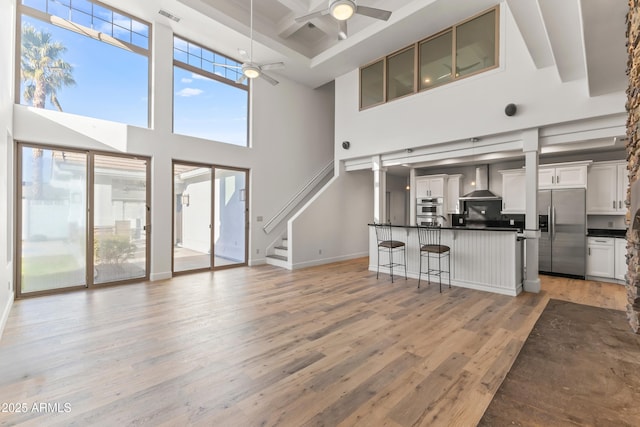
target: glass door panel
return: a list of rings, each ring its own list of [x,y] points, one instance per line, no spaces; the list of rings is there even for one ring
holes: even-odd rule
[[[94,275],[94,284],[100,284],[138,278],[145,278],[147,274],[147,234],[146,229],[148,208],[147,195],[147,160],[95,154],[94,159],[93,199]]]
[[[246,192],[246,171],[231,170],[215,167],[214,197],[214,228],[213,232],[214,238],[214,267],[246,263],[246,205],[247,201]]]
[[[19,151],[20,161],[21,203],[18,208],[21,227],[18,231],[19,235],[20,271],[20,294],[87,285],[86,266],[87,262],[86,243],[87,154],[26,146],[22,146]]]
[[[205,167],[174,163],[174,221],[173,244],[173,272],[211,268],[211,207],[212,171],[210,167]]]

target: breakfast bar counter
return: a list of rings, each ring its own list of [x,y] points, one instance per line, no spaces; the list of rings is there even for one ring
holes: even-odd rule
[[[451,265],[451,285],[502,294],[516,296],[522,291],[523,273],[523,242],[519,235],[518,230],[513,228],[501,228],[441,227],[441,243],[450,247]],[[406,245],[407,263],[407,277],[418,278],[420,256],[417,226],[392,225],[393,240],[403,241]],[[375,229],[373,224],[369,224],[369,271],[376,271],[378,253]],[[403,267],[394,267],[394,273],[401,277],[404,273]],[[381,266],[380,272],[389,273],[388,269]],[[442,275],[443,287],[447,278],[446,273]]]

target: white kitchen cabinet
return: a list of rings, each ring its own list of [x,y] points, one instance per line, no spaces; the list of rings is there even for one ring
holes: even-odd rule
[[[628,184],[628,176],[625,162],[603,162],[599,163],[594,163],[590,168],[588,172],[586,205],[587,209],[587,214],[622,215],[626,214],[626,207],[625,203]]]
[[[526,178],[524,169],[516,169],[514,170],[505,170],[499,171],[502,175],[502,214],[524,214],[526,209],[526,190],[525,186]]]
[[[627,243],[626,239],[622,238],[615,238],[615,252],[615,268],[614,266],[615,279],[622,281],[625,281],[625,276],[627,272],[627,265],[626,261],[627,249]]]
[[[574,163],[559,164],[547,165],[543,165],[539,166],[538,175],[538,185],[539,189],[581,188],[587,188],[587,165],[591,162],[578,162]]]
[[[594,276],[613,279],[615,276],[615,251],[614,238],[592,237],[588,237],[587,250],[586,275],[589,276]]]
[[[420,176],[416,177],[416,198],[427,197],[445,197],[445,193],[446,175],[431,175],[429,176]]]
[[[447,206],[446,206],[448,214],[460,214],[460,205],[459,200],[461,189],[461,181],[462,175],[449,175],[447,181]]]

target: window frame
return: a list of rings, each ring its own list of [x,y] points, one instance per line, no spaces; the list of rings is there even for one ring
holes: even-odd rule
[[[20,89],[21,79],[22,25],[22,16],[26,15],[30,17],[93,39],[102,42],[145,56],[147,60],[147,128],[151,129],[152,90],[152,67],[151,54],[153,46],[153,27],[151,23],[121,10],[96,0],[89,0],[90,2],[148,26],[148,48],[144,49],[133,44],[129,43],[74,22],[52,15],[22,4],[22,0],[16,0],[16,30],[15,54],[14,103],[22,106]],[[106,119],[89,116],[82,116],[100,120]],[[130,127],[137,125],[125,124]]]
[[[244,61],[239,61],[234,58],[230,57],[183,36],[173,33],[172,58],[172,84],[175,84],[174,68],[177,67],[190,72],[195,73],[224,84],[246,91],[247,95],[247,108],[246,145],[239,145],[222,141],[214,141],[243,148],[251,148],[250,131],[251,123],[250,110],[252,89],[252,84],[251,79],[246,78],[246,84],[242,83],[238,83],[234,81],[203,69],[176,59],[174,54],[175,46],[175,39],[177,38],[183,41],[194,45],[235,62],[241,66]],[[172,89],[172,134],[176,135],[191,136],[186,134],[175,133],[174,125],[175,119],[175,86]]]
[[[414,94],[421,93],[432,89],[439,88],[466,78],[498,68],[500,65],[499,61],[500,53],[500,5],[497,5],[450,26],[400,49],[384,56],[376,59],[360,67],[358,75],[359,101],[359,111],[361,111]],[[494,65],[457,77],[455,72],[457,65],[456,55],[457,45],[457,28],[467,23],[492,12],[495,13],[494,30],[495,35],[494,56]],[[420,79],[420,64],[421,59],[420,50],[420,46],[424,43],[443,35],[451,30],[452,36],[451,54],[452,58],[452,77],[450,81],[436,86],[425,88],[421,88]],[[392,99],[388,99],[387,71],[389,58],[404,52],[413,47],[415,50],[414,69],[414,92]],[[379,103],[374,104],[364,107],[362,105],[362,70],[380,61],[383,61],[384,66],[383,81],[383,101]]]

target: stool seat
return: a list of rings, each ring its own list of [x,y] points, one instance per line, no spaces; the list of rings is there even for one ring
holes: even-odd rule
[[[441,226],[418,226],[418,240],[420,252],[420,259],[418,283],[418,289],[420,285],[422,274],[427,274],[429,284],[431,275],[438,276],[440,293],[442,291],[442,273],[448,274],[449,288],[451,287],[450,270],[451,272],[450,253],[450,247],[446,245],[441,244]],[[447,270],[443,270],[442,258],[447,257]],[[423,258],[426,258],[427,264],[427,269],[423,272]],[[431,258],[437,258],[437,265],[431,266]]]
[[[450,247],[445,245],[427,244],[426,245],[422,245],[420,250],[423,251],[434,253],[444,253],[450,251]]]
[[[376,279],[379,277],[379,269],[381,265],[389,268],[392,284],[394,281],[394,275],[393,268],[397,266],[403,266],[405,271],[405,279],[407,279],[407,271],[406,266],[407,262],[406,257],[406,246],[405,242],[394,240],[392,236],[392,228],[391,224],[374,224],[377,241],[378,254]],[[394,261],[394,253],[399,251],[403,251],[402,257],[403,263]],[[381,256],[386,254],[388,262],[385,264],[381,264]]]

